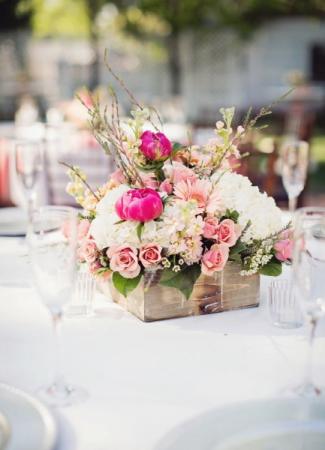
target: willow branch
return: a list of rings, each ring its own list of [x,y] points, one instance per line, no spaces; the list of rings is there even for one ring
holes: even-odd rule
[[[100,199],[93,190],[86,180],[83,179],[75,168],[67,163],[60,161],[58,163],[66,167],[72,171],[82,182],[87,188],[95,198],[98,201],[100,201]]]

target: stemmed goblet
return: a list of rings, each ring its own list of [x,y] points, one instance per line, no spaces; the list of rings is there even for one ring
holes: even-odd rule
[[[27,201],[28,224],[31,226],[32,216],[35,203],[36,189],[40,174],[43,169],[44,164],[43,159],[43,148],[41,142],[25,141],[18,141],[15,146],[15,160],[16,172],[24,190]]]
[[[51,385],[39,390],[39,396],[47,403],[54,406],[64,406],[82,400],[86,397],[86,391],[66,383],[61,371],[59,337],[59,331],[63,316],[63,308],[71,299],[73,293],[77,271],[77,260],[76,256],[77,242],[77,212],[74,208],[64,207],[45,206],[33,212],[31,228],[28,237],[28,242],[31,264],[35,286],[38,293],[51,314],[56,341],[56,375]]]
[[[299,394],[305,396],[312,396],[319,395],[323,392],[320,387],[314,384],[312,372],[313,364],[312,358],[315,333],[318,322],[321,317],[325,316],[325,283],[324,279],[325,271],[325,208],[308,207],[297,210],[294,223],[295,229],[295,237],[293,257],[293,282],[296,293],[301,303],[302,309],[308,319],[310,326],[308,353],[305,378],[303,384],[294,390]]]
[[[283,146],[281,151],[282,169],[282,180],[289,199],[289,209],[292,214],[295,211],[298,197],[304,188],[307,174],[308,164],[308,154],[309,146],[307,142],[303,141],[289,140]]]

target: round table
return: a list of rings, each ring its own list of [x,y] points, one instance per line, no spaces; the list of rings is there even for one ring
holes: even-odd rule
[[[161,438],[172,428],[185,420],[214,407],[247,400],[279,396],[285,386],[299,382],[302,378],[306,345],[304,327],[294,330],[283,330],[272,326],[268,320],[266,308],[266,292],[269,279],[262,277],[260,307],[204,316],[191,317],[144,324],[98,293],[93,304],[97,314],[92,317],[66,319],[63,326],[63,350],[66,377],[74,383],[86,387],[89,392],[89,399],[81,404],[53,411],[58,423],[59,436],[57,450],[154,450]],[[52,374],[52,333],[49,314],[29,285],[30,269],[23,238],[0,238],[0,381],[33,393],[39,386],[50,382]],[[315,344],[315,381],[325,382],[325,323],[320,323]]]

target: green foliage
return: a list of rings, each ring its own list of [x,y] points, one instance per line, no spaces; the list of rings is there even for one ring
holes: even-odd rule
[[[275,257],[271,259],[271,261],[262,267],[259,272],[261,275],[272,276],[279,276],[282,272],[282,265],[280,261],[278,261]]]
[[[128,279],[121,276],[118,272],[114,272],[112,276],[112,280],[115,288],[125,297],[135,289],[138,285],[141,279],[142,275],[141,272],[137,277]]]
[[[227,209],[225,213],[222,217],[221,220],[226,219],[230,219],[234,221],[236,223],[238,222],[239,214],[236,210],[233,210]]]
[[[144,223],[140,222],[137,226],[136,228],[137,236],[139,240],[140,242],[141,240],[141,238],[144,226]]]
[[[240,262],[242,261],[241,257],[241,253],[245,251],[247,248],[247,247],[244,243],[239,240],[238,240],[236,244],[232,247],[230,248],[229,259],[233,261]]]
[[[173,287],[181,291],[188,300],[193,290],[194,285],[201,272],[200,265],[196,264],[192,264],[194,265],[184,267],[183,269],[178,272],[175,272],[171,269],[164,269],[159,283],[165,286]]]

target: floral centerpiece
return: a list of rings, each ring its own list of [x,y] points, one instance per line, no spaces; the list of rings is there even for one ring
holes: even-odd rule
[[[117,168],[105,185],[94,190],[87,184],[86,177],[77,167],[69,167],[71,180],[67,189],[84,209],[83,217],[80,223],[80,240],[79,259],[89,265],[90,272],[103,280],[110,279],[115,289],[123,296],[130,296],[146,275],[146,289],[150,283],[150,274],[159,273],[158,283],[162,286],[177,288],[188,299],[200,274],[211,277],[221,272],[230,264],[235,264],[241,277],[248,277],[255,274],[274,275],[281,274],[281,263],[290,260],[292,244],[288,227],[283,225],[281,212],[272,198],[261,192],[247,178],[235,172],[236,165],[241,158],[238,146],[245,135],[256,123],[259,118],[270,113],[270,108],[262,108],[256,117],[251,118],[249,112],[242,125],[233,128],[234,108],[220,109],[221,119],[216,122],[215,136],[202,147],[194,145],[182,145],[173,142],[165,135],[157,113],[139,104],[125,86],[109,68],[130,96],[134,106],[131,112],[131,117],[124,120],[120,119],[117,98],[112,92],[112,112],[109,117],[96,98],[86,105],[94,135],[105,151],[114,156]]]

